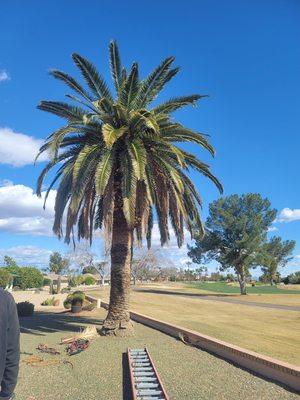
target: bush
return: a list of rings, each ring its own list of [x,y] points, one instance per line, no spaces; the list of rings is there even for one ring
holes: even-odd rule
[[[69,293],[71,291],[71,287],[66,287],[62,289],[61,292],[62,294]]]
[[[84,280],[84,284],[87,285],[93,285],[97,282],[96,281],[92,276],[87,276]]]
[[[59,304],[59,299],[55,299],[55,297],[51,297],[53,298],[49,298],[45,300],[40,304],[43,306],[58,306]]]
[[[298,272],[295,272],[282,279],[282,282],[286,284],[300,284],[300,271],[296,271]]]
[[[77,282],[75,277],[71,277],[68,282],[69,286],[71,287],[75,287],[77,286]]]
[[[67,297],[63,304],[66,309],[70,309],[72,305],[74,305],[79,304],[77,303],[83,304],[85,300],[85,294],[81,291],[75,291],[67,296]]]
[[[5,288],[7,287],[10,282],[11,278],[11,277],[10,273],[6,270],[1,268],[0,271],[0,287]]]
[[[30,303],[26,301],[25,302],[21,302],[17,304],[17,309],[19,318],[20,317],[25,317],[33,315],[34,311],[34,304]]]
[[[19,268],[18,276],[16,279],[16,285],[20,287],[22,290],[30,288],[38,288],[42,287],[44,279],[42,273],[37,268],[33,267],[23,267]]]
[[[83,303],[85,299],[85,294],[81,291],[76,291],[71,294],[72,298],[72,304],[81,303]]]
[[[43,281],[43,286],[50,286],[51,284],[51,279],[47,278],[44,278]]]
[[[67,299],[64,300],[63,304],[64,308],[69,309],[70,309],[72,304],[71,305],[71,300],[67,298]]]

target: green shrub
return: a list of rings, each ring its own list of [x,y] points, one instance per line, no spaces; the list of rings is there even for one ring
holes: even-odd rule
[[[83,303],[85,299],[85,294],[81,291],[77,291],[73,292],[71,296],[72,296],[72,304],[81,303]]]
[[[42,287],[44,279],[42,274],[41,271],[34,267],[21,267],[18,272],[18,276],[16,279],[16,285],[20,287],[22,290],[30,288],[38,288]]]
[[[7,287],[10,282],[11,278],[11,277],[10,273],[6,270],[2,268],[0,270],[0,287],[5,288]]]
[[[25,302],[21,302],[17,304],[17,309],[19,318],[20,317],[25,317],[33,315],[34,311],[34,304],[31,303],[26,301]]]
[[[72,287],[76,287],[77,285],[77,281],[75,277],[71,277],[68,282],[69,286]]]
[[[43,281],[43,286],[50,286],[51,284],[51,279],[47,278],[44,278]]]
[[[75,291],[67,296],[67,297],[63,304],[66,309],[70,309],[72,305],[79,304],[77,303],[83,304],[85,300],[85,294],[81,291]]]
[[[51,297],[53,298],[49,298],[45,300],[40,304],[43,306],[58,306],[59,304],[59,299],[55,299],[55,297]]]
[[[69,309],[70,309],[72,305],[71,300],[67,298],[67,299],[64,300],[63,304],[64,308]]]
[[[87,276],[84,280],[84,284],[87,285],[93,285],[97,282],[96,281],[92,276]]]
[[[79,276],[78,276],[75,278],[76,282],[76,286],[83,284],[85,280],[85,277],[81,275]]]

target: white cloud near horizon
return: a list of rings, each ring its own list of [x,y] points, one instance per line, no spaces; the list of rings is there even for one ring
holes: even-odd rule
[[[278,216],[275,222],[281,222],[279,223],[286,222],[284,223],[289,222],[300,220],[300,209],[291,209],[287,207],[287,208],[282,209]]]
[[[22,166],[33,164],[36,156],[38,153],[39,149],[43,143],[43,140],[34,138],[34,137],[26,135],[22,133],[14,132],[11,128],[5,127],[0,127],[0,164],[5,164],[10,165],[14,167],[24,167]],[[38,160],[40,162],[48,160],[48,156],[44,152]]]
[[[7,81],[9,81],[11,79],[7,71],[5,70],[0,70],[0,82]]]
[[[300,267],[300,254],[295,256],[294,257],[287,265],[289,268],[294,268],[294,270],[289,273],[291,273],[296,271],[298,269],[295,269]]]
[[[42,192],[42,197],[38,198],[32,188],[22,185],[14,185],[9,182],[5,185],[0,187],[0,232],[3,231],[12,233],[33,235],[38,236],[53,236],[52,229],[54,214],[54,206],[56,194],[56,190],[51,190],[48,197],[45,211],[43,208],[44,198],[46,192]]]
[[[0,247],[0,256],[3,260],[3,256],[7,255],[11,257],[21,266],[32,266],[43,267],[49,264],[49,258],[52,251],[47,249],[37,247],[35,246],[27,245],[25,246],[16,246],[9,248],[5,249]]]

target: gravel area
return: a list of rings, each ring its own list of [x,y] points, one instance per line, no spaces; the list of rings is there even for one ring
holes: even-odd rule
[[[12,294],[14,298],[16,303],[27,301],[30,302],[35,305],[35,310],[43,310],[47,309],[47,310],[51,307],[45,306],[41,306],[41,303],[45,300],[53,297],[60,300],[60,304],[57,308],[56,306],[55,309],[58,308],[63,309],[63,302],[66,298],[68,294],[62,294],[52,295],[47,291],[41,291],[38,293],[33,292],[35,291],[18,291],[16,292],[12,292]]]
[[[75,364],[73,369],[68,365],[37,367],[28,366],[21,362],[20,378],[17,390],[17,400],[79,400],[83,399],[96,400],[131,400],[127,363],[125,354],[128,347],[137,348],[147,346],[150,352],[169,395],[172,400],[211,400],[228,400],[239,399],[248,400],[299,399],[299,396],[274,383],[258,377],[208,353],[186,345],[164,334],[140,324],[135,324],[135,337],[127,338],[113,338],[99,337],[94,340],[87,351],[69,358]],[[21,319],[22,333],[21,352],[38,354],[35,349],[39,343],[45,343],[59,347],[62,351],[62,356],[44,356],[48,359],[67,359],[63,352],[63,347],[58,346],[60,339],[78,331],[81,326],[101,324],[101,319],[105,317],[105,311],[101,309],[84,315],[76,316],[65,314],[54,314],[45,312],[37,313],[32,317]],[[22,354],[22,360],[27,358],[28,354]]]

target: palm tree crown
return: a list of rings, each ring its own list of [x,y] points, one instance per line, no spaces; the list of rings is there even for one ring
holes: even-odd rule
[[[91,240],[95,229],[104,227],[109,237],[112,225],[113,209],[121,206],[129,228],[135,231],[136,239],[140,241],[145,237],[150,248],[154,215],[157,216],[162,245],[169,241],[169,219],[176,234],[179,247],[184,241],[184,224],[191,233],[193,226],[202,226],[198,210],[201,205],[201,199],[188,175],[189,168],[193,168],[209,178],[222,192],[222,186],[209,170],[209,166],[199,160],[192,154],[178,147],[178,142],[190,142],[198,144],[214,155],[214,150],[203,135],[185,127],[171,118],[173,112],[187,105],[193,105],[204,96],[194,95],[173,98],[159,105],[151,107],[153,101],[168,82],[178,73],[179,68],[172,68],[173,57],[167,58],[144,79],[140,79],[138,64],[134,62],[128,72],[121,64],[117,43],[113,41],[110,44],[110,66],[116,94],[115,99],[109,88],[94,66],[88,60],[77,54],[71,55],[83,77],[87,87],[84,87],[68,74],[55,70],[51,71],[51,75],[65,83],[75,94],[65,95],[75,103],[43,101],[39,104],[38,108],[56,115],[66,120],[66,124],[49,136],[40,150],[39,155],[46,151],[51,155],[51,159],[42,172],[38,180],[37,193],[40,197],[44,178],[51,169],[55,167],[55,175],[46,193],[45,202],[51,189],[59,181],[55,205],[54,233],[60,237],[64,235],[67,243],[71,240],[76,224],[78,237]],[[66,209],[67,213],[65,233],[63,227],[63,216]],[[116,196],[116,186],[119,190]]]

